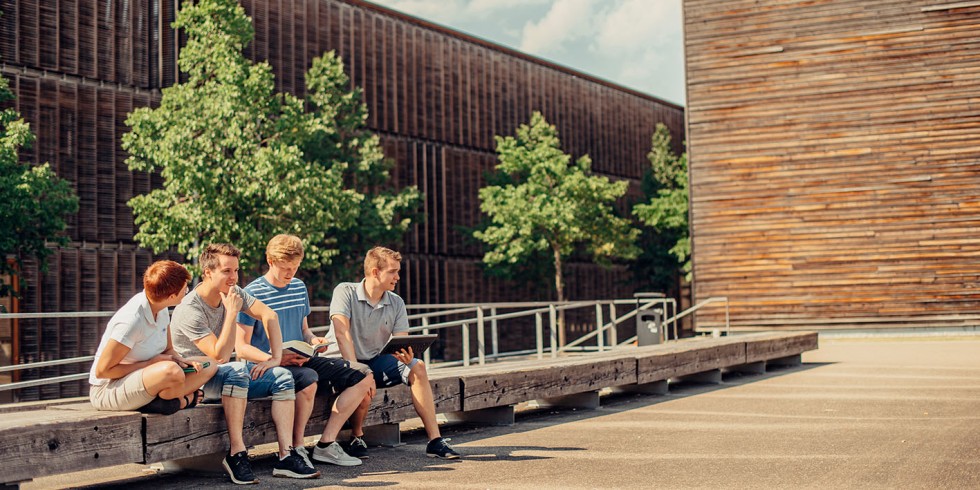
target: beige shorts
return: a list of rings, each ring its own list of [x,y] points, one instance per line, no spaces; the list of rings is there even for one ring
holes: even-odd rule
[[[147,404],[154,399],[154,395],[149,394],[142,382],[143,369],[139,369],[121,378],[112,380],[104,385],[90,385],[90,401],[97,410],[126,411],[135,410]]]

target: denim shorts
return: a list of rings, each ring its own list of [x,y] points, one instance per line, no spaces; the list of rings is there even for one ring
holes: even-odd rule
[[[218,366],[216,373],[203,387],[206,401],[220,401],[222,396],[228,396],[236,398],[247,398],[249,389],[249,377],[245,368],[245,362],[230,362]]]
[[[204,386],[205,400],[210,401],[220,400],[221,396],[230,396],[236,398],[246,398],[251,399],[267,397],[271,396],[273,400],[295,400],[294,382],[292,374],[286,368],[276,367],[267,370],[259,379],[251,380],[249,373],[255,363],[249,362],[230,362],[218,366],[216,374]]]
[[[382,388],[394,386],[400,384],[410,385],[408,378],[410,373],[411,367],[417,363],[419,359],[413,359],[409,365],[404,364],[397,360],[393,355],[387,354],[380,354],[379,356],[365,361],[360,361],[370,367],[374,375],[377,388]]]
[[[274,400],[295,400],[295,386],[292,373],[284,367],[277,366],[266,370],[258,379],[249,379],[248,392],[248,399],[253,399],[270,397]],[[249,361],[245,363],[245,372],[249,373],[256,363]]]

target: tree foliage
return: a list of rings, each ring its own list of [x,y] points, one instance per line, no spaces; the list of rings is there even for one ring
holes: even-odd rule
[[[689,273],[691,265],[690,260],[691,250],[688,223],[688,169],[686,152],[677,156],[671,149],[671,136],[666,126],[658,123],[651,140],[651,152],[647,155],[652,167],[644,182],[645,193],[648,197],[648,202],[634,206],[634,214],[642,223],[651,228],[658,235],[652,239],[670,247],[668,251],[673,259],[673,266],[660,263],[654,264],[662,272],[672,272],[678,265],[684,272]],[[655,253],[650,257],[643,257],[656,262],[663,262],[656,259],[659,254]]]
[[[19,151],[30,147],[35,139],[28,125],[14,109],[8,108],[0,111],[0,227],[3,231],[0,235],[0,298],[14,294],[13,286],[4,282],[1,276],[14,276],[27,258],[34,258],[39,261],[42,270],[46,269],[46,259],[52,251],[46,243],[64,244],[69,240],[62,233],[66,227],[66,217],[78,211],[78,200],[74,190],[69,182],[58,177],[47,163],[40,165],[22,164],[19,159]],[[13,94],[9,89],[9,82],[0,75],[0,105],[13,99]]]
[[[209,241],[233,242],[243,251],[242,268],[247,269],[261,263],[267,239],[278,233],[290,233],[305,238],[307,266],[328,266],[338,254],[357,244],[349,239],[358,232],[371,239],[390,239],[404,233],[419,197],[414,187],[398,193],[376,192],[387,179],[388,166],[377,138],[364,129],[367,115],[359,90],[349,91],[341,60],[332,51],[314,60],[306,76],[307,100],[285,93],[275,93],[273,72],[267,62],[253,63],[242,54],[254,32],[249,18],[235,0],[204,0],[186,3],[173,26],[185,32],[188,41],[180,53],[179,66],[187,81],[164,89],[159,107],[136,109],[125,122],[133,129],[122,138],[131,170],[161,172],[164,186],[130,200],[139,229],[135,240],[158,253],[172,247],[192,261]]]
[[[639,231],[632,228],[629,221],[616,215],[613,204],[624,195],[628,184],[624,181],[612,182],[607,178],[591,174],[591,161],[586,154],[572,164],[571,156],[562,152],[557,130],[538,112],[534,112],[529,124],[518,127],[515,136],[495,137],[499,163],[495,168],[507,183],[500,185],[489,185],[480,189],[481,210],[489,216],[490,224],[483,230],[476,231],[474,235],[488,246],[483,262],[491,266],[505,263],[514,264],[542,253],[551,258],[558,301],[565,301],[562,262],[574,252],[582,251],[600,263],[607,263],[614,258],[632,259],[639,253],[634,243]]]

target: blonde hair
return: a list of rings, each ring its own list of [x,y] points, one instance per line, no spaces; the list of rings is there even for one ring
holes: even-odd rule
[[[367,252],[364,263],[364,270],[365,276],[369,276],[370,272],[373,268],[384,269],[388,264],[388,260],[399,262],[403,259],[400,253],[384,247],[376,246]]]
[[[266,256],[269,261],[280,262],[290,262],[298,259],[302,260],[304,256],[304,249],[303,244],[300,238],[294,235],[284,234],[280,234],[273,237],[269,242],[266,249]]]
[[[210,243],[205,249],[200,256],[199,263],[202,271],[215,270],[219,265],[218,255],[223,255],[238,258],[241,254],[240,250],[228,243]]]

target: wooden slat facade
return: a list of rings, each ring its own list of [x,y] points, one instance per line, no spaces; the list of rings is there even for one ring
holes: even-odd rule
[[[269,60],[280,89],[303,95],[305,72],[313,58],[332,48],[343,57],[352,85],[362,87],[370,114],[369,127],[381,135],[386,154],[396,162],[391,177],[396,188],[415,184],[425,195],[424,218],[407,233],[400,247],[405,254],[403,281],[398,290],[412,304],[475,301],[507,301],[549,298],[549,293],[487,277],[480,266],[481,250],[462,230],[480,222],[478,191],[495,162],[493,135],[510,134],[537,109],[559,128],[565,149],[576,157],[588,152],[598,173],[631,181],[631,196],[637,196],[653,129],[659,121],[669,125],[677,142],[684,141],[684,108],[454,31],[360,1],[312,0],[243,0],[242,4],[253,20],[256,37],[245,53],[254,60]],[[0,73],[9,79],[17,98],[14,104],[39,136],[33,148],[22,153],[24,161],[50,162],[59,175],[73,182],[80,199],[80,211],[68,221],[71,245],[54,253],[48,273],[42,273],[31,263],[25,272],[30,287],[19,309],[30,312],[116,309],[139,289],[141,272],[156,257],[135,245],[132,213],[125,202],[161,184],[157,175],[128,171],[120,144],[125,118],[133,108],[159,103],[160,89],[176,82],[180,34],[169,28],[179,3],[175,0],[0,0]],[[92,353],[104,325],[99,320],[22,321],[17,361],[26,362]],[[629,296],[633,291],[626,268],[605,269],[587,264],[570,264],[567,292],[571,298],[607,298]],[[22,400],[80,394],[85,384],[23,390]],[[78,366],[54,367],[43,373],[25,373],[22,379],[78,372]],[[509,332],[513,341],[522,341],[531,330]]]
[[[687,74],[695,301],[718,295],[731,298],[731,323],[737,327],[838,327],[959,326],[980,324],[980,270],[975,266],[980,253],[980,145],[976,144],[980,128],[980,3],[930,0],[725,0],[684,0],[684,13]],[[708,308],[698,315],[699,328],[724,323],[724,310]]]

